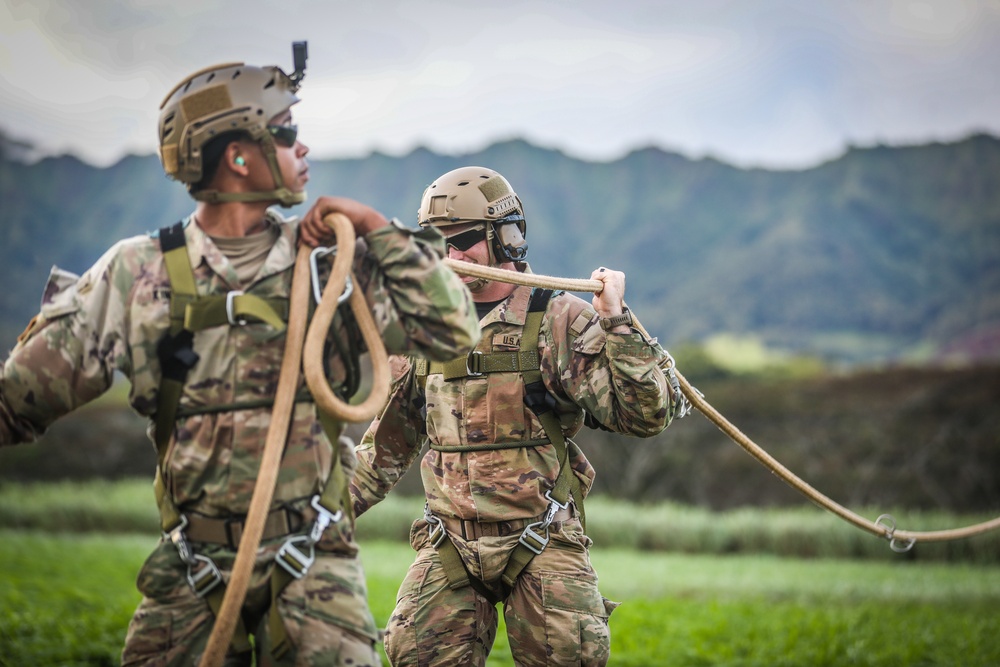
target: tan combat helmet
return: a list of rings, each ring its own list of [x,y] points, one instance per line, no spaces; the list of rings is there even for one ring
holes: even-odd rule
[[[275,190],[247,193],[222,193],[212,190],[198,190],[191,193],[196,200],[213,202],[278,200],[282,206],[293,206],[306,200],[305,192],[296,193],[285,187],[277,160],[274,138],[268,127],[268,121],[300,100],[295,94],[303,77],[307,55],[305,42],[295,42],[293,46],[295,72],[289,76],[276,66],[256,67],[238,63],[221,64],[198,71],[185,79],[167,94],[160,107],[159,128],[159,155],[166,174],[171,178],[187,184],[189,190],[203,179],[203,149],[210,140],[226,132],[243,131],[260,144],[274,178]]]
[[[422,226],[432,226],[442,230],[450,226],[475,222],[483,223],[488,243],[491,265],[507,262],[524,261],[527,252],[526,225],[522,203],[507,180],[495,170],[476,166],[469,166],[453,170],[441,176],[425,189],[418,214],[418,223]]]

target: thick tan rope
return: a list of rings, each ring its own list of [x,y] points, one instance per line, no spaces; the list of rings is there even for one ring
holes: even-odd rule
[[[328,284],[308,330],[314,344],[304,346],[310,294],[310,248],[304,246],[299,249],[294,270],[285,348],[271,420],[261,459],[260,468],[230,578],[211,634],[200,663],[201,667],[217,667],[222,664],[231,641],[246,596],[268,512],[272,501],[283,451],[289,428],[304,353],[310,362],[306,364],[306,376],[319,408],[341,421],[364,421],[372,418],[388,395],[389,375],[386,352],[361,291],[356,288],[352,293],[351,306],[370,352],[376,381],[363,409],[345,404],[334,396],[322,373],[323,342],[353,261],[355,240],[354,227],[346,216],[335,213],[326,216],[323,220],[335,230],[339,248]],[[324,393],[322,402],[317,392]],[[313,368],[319,370],[319,380]]]
[[[735,442],[784,481],[814,502],[860,528],[889,541],[894,550],[905,551],[918,541],[945,541],[966,538],[1000,528],[1000,518],[956,529],[924,532],[897,530],[891,517],[884,515],[873,522],[851,511],[818,491],[786,468],[732,424],[708,403],[703,396],[674,368],[682,390],[689,402]],[[448,259],[447,263],[457,273],[496,281],[528,286],[584,292],[596,292],[602,290],[603,282],[595,280],[564,279],[500,269]],[[634,324],[646,337],[651,338],[639,322],[635,319]]]
[[[335,256],[331,275],[309,328],[303,353],[305,359],[304,372],[307,383],[319,408],[341,421],[362,422],[371,420],[383,406],[388,397],[390,378],[387,353],[362,291],[357,288],[353,289],[350,298],[351,307],[370,355],[373,375],[373,384],[366,399],[360,404],[350,405],[336,396],[326,380],[322,363],[324,347],[329,327],[336,310],[338,300],[343,291],[353,262],[355,242],[353,227],[345,216],[335,214],[326,218],[337,233],[337,252]],[[354,286],[358,284],[355,278],[351,275]]]

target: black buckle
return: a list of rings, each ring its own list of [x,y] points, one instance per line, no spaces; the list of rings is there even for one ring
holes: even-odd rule
[[[161,338],[157,345],[157,356],[161,365],[161,372],[166,378],[183,382],[188,372],[199,361],[199,355],[193,351],[193,335],[191,331],[183,330],[176,335],[166,334]]]
[[[537,416],[555,408],[555,398],[546,390],[543,380],[539,380],[531,383],[525,384],[525,391],[524,402]]]

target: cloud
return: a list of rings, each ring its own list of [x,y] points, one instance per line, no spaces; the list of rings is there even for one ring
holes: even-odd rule
[[[710,154],[742,165],[804,166],[832,156],[849,143],[910,142],[954,138],[974,130],[1000,131],[1000,93],[995,74],[1000,68],[1000,5],[993,1],[911,0],[724,1],[640,0],[623,4],[596,0],[508,0],[502,7],[442,0],[371,0],[364,2],[245,0],[238,5],[220,0],[175,0],[171,5],[140,0],[86,3],[64,0],[5,0],[0,6],[0,127],[15,137],[29,139],[45,153],[71,151],[96,164],[108,164],[127,152],[154,152],[157,108],[164,94],[182,77],[209,64],[234,60],[291,67],[291,41],[309,40],[310,62],[296,116],[315,156],[361,155],[375,149],[398,154],[421,144],[449,152],[477,149],[496,139],[519,136],[584,157],[604,160],[649,143],[695,155]]]

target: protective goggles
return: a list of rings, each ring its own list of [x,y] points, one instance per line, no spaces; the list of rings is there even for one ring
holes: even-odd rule
[[[296,144],[298,130],[297,125],[293,124],[287,125],[270,125],[266,126],[267,131],[271,134],[275,142],[285,147],[292,147]]]
[[[451,246],[462,252],[468,251],[471,248],[486,238],[486,232],[484,227],[480,227],[450,236],[446,237],[447,246]]]

